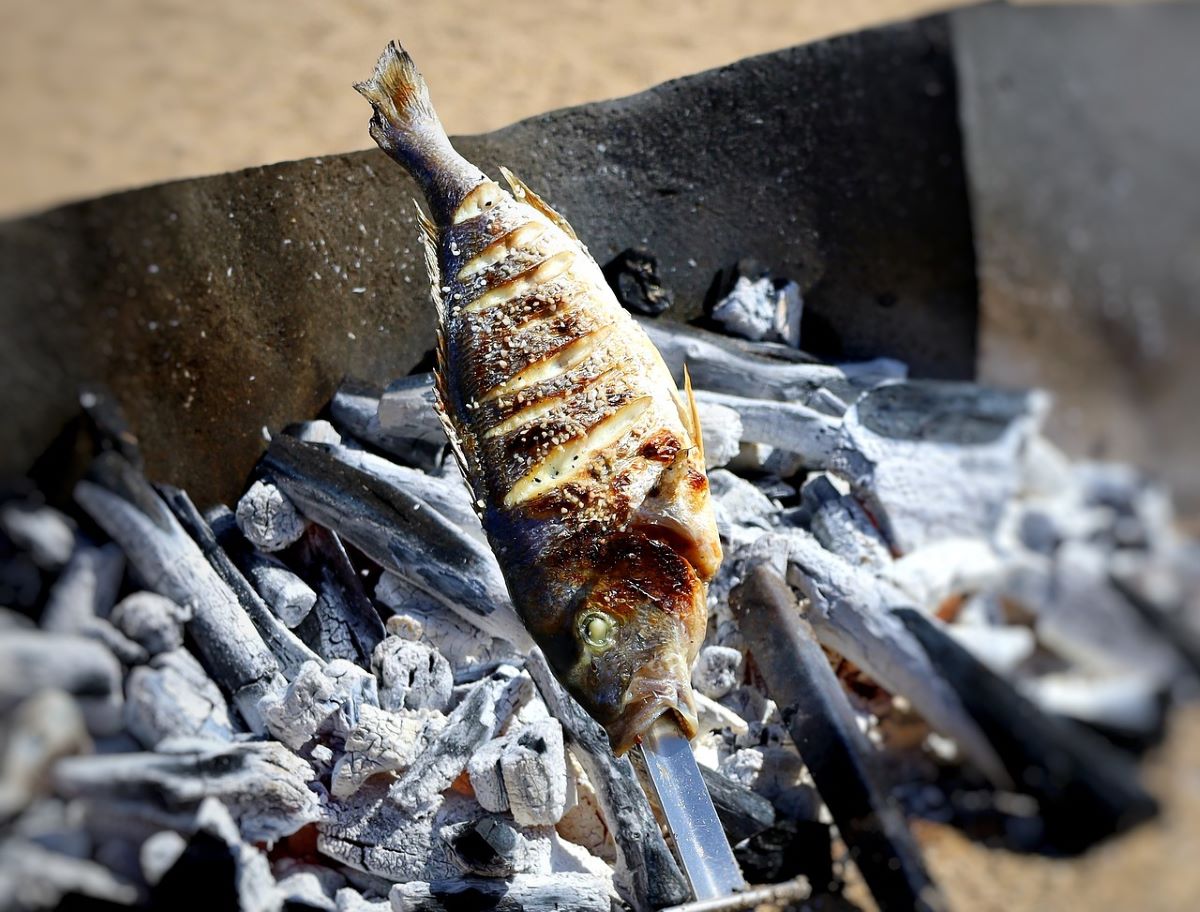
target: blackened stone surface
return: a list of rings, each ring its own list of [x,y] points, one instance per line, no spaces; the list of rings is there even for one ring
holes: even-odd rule
[[[985,380],[1014,386],[1045,385],[1058,399],[1048,430],[1074,454],[1135,461],[1170,481],[1186,511],[1200,512],[1200,422],[1194,420],[1200,380],[1200,136],[1200,5],[1172,4],[1030,8],[995,5],[952,14],[980,267],[981,297],[980,376]]]
[[[202,507],[217,497],[231,501],[263,445],[261,432],[318,412],[345,373],[382,384],[413,366],[433,344],[433,321],[410,202],[416,186],[378,151],[289,163],[132,191],[0,225],[0,471],[24,471],[75,411],[79,382],[104,381],[117,393],[143,442],[148,476],[188,487]],[[630,98],[546,114],[488,135],[461,139],[460,150],[491,173],[506,163],[566,214],[601,264],[631,246],[654,250],[680,319],[697,316],[716,271],[752,254],[801,284],[805,300],[804,339],[819,354],[850,358],[888,355],[907,360],[918,375],[968,377],[974,365],[976,308],[973,254],[946,24],[939,18],[856,34],[756,58],[670,83]]]

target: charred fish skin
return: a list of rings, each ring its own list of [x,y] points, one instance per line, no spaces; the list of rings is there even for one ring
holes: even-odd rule
[[[606,729],[618,755],[629,749],[660,714],[671,711],[690,737],[697,727],[689,673],[706,626],[706,587],[722,559],[690,386],[681,394],[653,344],[615,299],[595,261],[564,219],[514,175],[502,168],[508,191],[454,151],[429,100],[428,90],[408,54],[394,42],[385,49],[371,78],[355,87],[375,109],[369,130],[379,146],[413,175],[425,194],[429,217],[418,211],[438,319],[437,385],[440,414],[514,601],[527,627],[568,689]]]

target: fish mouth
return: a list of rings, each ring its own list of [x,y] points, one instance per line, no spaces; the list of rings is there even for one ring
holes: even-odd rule
[[[614,755],[620,757],[640,741],[641,737],[659,717],[668,712],[673,714],[683,733],[689,740],[695,736],[699,727],[694,697],[686,667],[681,657],[673,656],[645,666],[635,673],[627,689],[620,717],[606,727],[612,744]]]

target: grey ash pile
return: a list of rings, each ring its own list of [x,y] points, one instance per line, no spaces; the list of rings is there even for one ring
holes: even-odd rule
[[[322,419],[278,432],[236,509],[197,510],[185,493],[144,479],[135,441],[102,396],[83,397],[98,452],[63,513],[18,486],[0,504],[3,558],[1,602],[0,907],[37,909],[89,900],[164,908],[201,897],[211,908],[332,910],[559,909],[661,908],[687,900],[686,886],[629,759],[614,760],[601,730],[561,691],[520,626],[431,407],[428,376],[408,377],[381,391],[345,386]],[[704,732],[693,746],[748,880],[759,883],[806,877],[816,894],[836,890],[845,865],[857,864],[882,904],[910,889],[937,905],[900,810],[962,827],[978,838],[1025,851],[1072,853],[1156,813],[1155,801],[1138,784],[1135,753],[1160,736],[1170,705],[1193,689],[1200,549],[1175,531],[1168,495],[1125,466],[1070,462],[1042,436],[1045,395],[908,379],[900,363],[815,364],[793,346],[647,321],[646,328],[679,378],[686,360],[695,384],[726,560],[710,596],[709,635],[694,672]],[[748,279],[723,311],[744,333],[795,342],[801,301],[793,286]]]

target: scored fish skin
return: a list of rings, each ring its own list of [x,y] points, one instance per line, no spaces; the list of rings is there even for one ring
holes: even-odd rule
[[[616,753],[625,753],[660,714],[672,711],[689,737],[697,730],[689,672],[705,632],[707,583],[718,569],[721,555],[690,387],[682,397],[661,357],[632,317],[621,308],[594,260],[563,218],[506,169],[507,192],[453,149],[430,102],[425,84],[406,52],[393,42],[385,49],[370,80],[355,86],[373,105],[371,135],[422,187],[431,216],[419,215],[438,316],[437,390],[443,421],[518,612],[565,686],[607,730]]]

